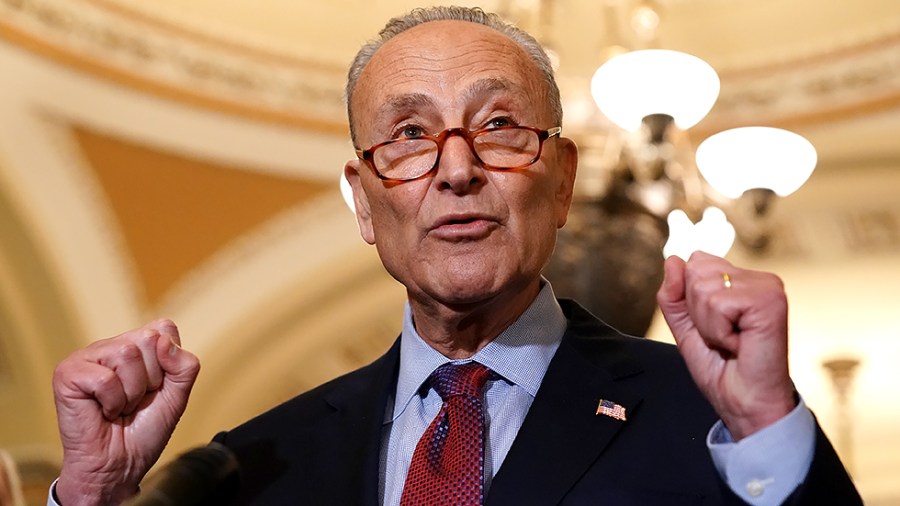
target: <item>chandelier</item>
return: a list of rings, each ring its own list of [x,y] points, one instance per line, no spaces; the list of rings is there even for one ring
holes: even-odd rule
[[[628,195],[657,215],[665,215],[669,226],[669,237],[663,255],[675,254],[686,258],[694,249],[725,256],[737,235],[729,216],[739,225],[743,244],[757,251],[765,250],[769,241],[767,230],[753,223],[764,219],[773,195],[786,196],[797,190],[811,175],[817,160],[815,147],[800,135],[783,129],[761,126],[739,127],[717,133],[701,142],[693,155],[684,142],[684,132],[702,120],[714,105],[719,91],[719,79],[713,68],[695,56],[671,50],[647,49],[623,53],[610,59],[598,68],[591,81],[591,93],[601,113],[633,140],[624,146],[628,159],[618,177],[625,177],[630,185]]]
[[[688,131],[708,114],[718,98],[720,82],[716,71],[702,59],[686,53],[658,48],[659,7],[651,0],[607,0],[597,4],[608,43],[597,50],[599,67],[579,72],[593,77],[570,79],[572,67],[558,76],[566,113],[565,134],[575,140],[580,150],[576,198],[567,225],[561,230],[556,251],[545,272],[559,295],[576,297],[599,316],[621,330],[638,335],[644,334],[656,309],[654,292],[663,279],[663,258],[673,254],[686,258],[697,249],[724,257],[736,242],[755,255],[766,253],[771,241],[770,207],[775,198],[790,195],[808,179],[816,165],[816,151],[808,141],[796,133],[762,125],[735,128],[711,135],[694,148]],[[567,48],[556,43],[553,22],[556,2],[549,0],[501,0],[498,12],[536,36],[557,66],[566,67]]]

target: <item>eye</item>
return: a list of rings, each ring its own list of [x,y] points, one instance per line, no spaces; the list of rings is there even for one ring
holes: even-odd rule
[[[488,121],[485,127],[489,129],[492,128],[498,128],[510,126],[513,126],[514,124],[510,118],[504,117],[496,117]]]
[[[399,128],[393,138],[417,138],[422,137],[426,135],[425,129],[417,125],[405,125]]]

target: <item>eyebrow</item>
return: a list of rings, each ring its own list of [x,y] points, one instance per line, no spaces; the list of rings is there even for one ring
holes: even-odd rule
[[[434,102],[428,95],[420,93],[410,93],[401,95],[389,96],[379,108],[378,114],[402,112],[405,111],[416,111],[426,107],[433,106]],[[504,78],[485,78],[477,81],[464,90],[464,98],[467,102],[479,97],[499,92],[518,91],[519,87],[515,86],[512,82]]]
[[[414,111],[433,104],[431,98],[424,94],[420,93],[409,93],[411,94],[396,95],[388,97],[385,101],[379,108],[378,114],[379,116],[385,113],[392,113],[400,111]]]
[[[467,101],[477,97],[493,94],[497,92],[502,92],[519,91],[520,87],[513,84],[510,80],[503,78],[485,78],[477,81],[470,86],[465,90],[464,95]]]

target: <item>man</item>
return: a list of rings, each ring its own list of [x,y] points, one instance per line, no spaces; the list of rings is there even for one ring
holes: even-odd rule
[[[408,302],[401,339],[378,361],[298,397],[215,439],[236,452],[242,471],[238,504],[723,504],[747,500],[757,504],[860,504],[859,497],[830,445],[794,391],[788,372],[786,302],[782,285],[775,275],[739,269],[719,258],[697,253],[687,262],[669,258],[658,301],[678,343],[679,354],[667,345],[622,336],[570,301],[557,302],[540,273],[553,249],[557,229],[566,223],[578,159],[574,142],[560,136],[561,108],[549,61],[531,37],[476,9],[440,8],[417,11],[389,23],[379,40],[363,48],[351,68],[347,94],[352,136],[360,157],[345,164],[363,240],[375,245],[386,269],[407,288]],[[61,504],[115,504],[134,494],[142,477],[158,457],[185,406],[199,367],[196,358],[182,348],[173,323],[160,321],[78,351],[58,366],[54,381],[65,462],[54,491]],[[464,396],[445,393],[445,384],[465,378]]]

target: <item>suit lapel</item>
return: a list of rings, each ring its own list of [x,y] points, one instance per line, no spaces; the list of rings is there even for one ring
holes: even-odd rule
[[[325,400],[336,411],[322,423],[325,428],[316,444],[332,455],[320,464],[334,466],[334,470],[320,473],[324,476],[339,476],[340,480],[329,499],[332,504],[353,504],[377,506],[380,502],[379,485],[380,450],[381,446],[384,415],[389,396],[395,387],[397,371],[399,364],[399,338],[385,355],[369,366],[365,374],[355,376],[349,388],[335,389],[324,396]]]
[[[619,334],[576,305],[561,301],[570,323],[564,339],[549,366],[540,389],[506,458],[492,483],[486,504],[557,504],[627,422],[595,413],[600,399],[609,400],[624,407],[629,417],[641,402],[641,396],[617,384],[617,380],[640,373],[641,369],[611,336]]]

